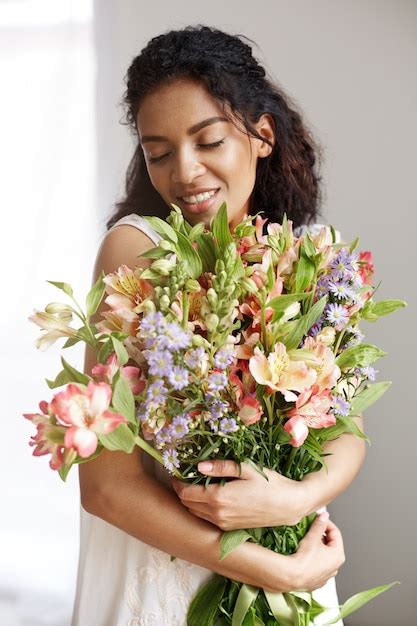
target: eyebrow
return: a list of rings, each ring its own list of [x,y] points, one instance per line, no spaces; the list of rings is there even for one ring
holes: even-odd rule
[[[212,124],[219,122],[229,122],[228,118],[220,116],[216,116],[204,120],[199,122],[191,127],[186,131],[188,135],[192,135],[196,133],[203,128]],[[140,143],[143,144],[147,142],[154,141],[168,141],[168,138],[163,136],[157,135],[144,135],[141,139]]]

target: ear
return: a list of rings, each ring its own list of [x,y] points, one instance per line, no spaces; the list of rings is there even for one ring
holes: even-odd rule
[[[275,143],[276,139],[275,134],[275,123],[273,118],[270,114],[266,113],[261,115],[258,121],[256,122],[255,127],[260,135],[270,142],[265,141],[257,140],[258,148],[258,155],[260,158],[264,158],[270,155],[272,151],[272,147]],[[271,142],[272,146],[268,144]]]

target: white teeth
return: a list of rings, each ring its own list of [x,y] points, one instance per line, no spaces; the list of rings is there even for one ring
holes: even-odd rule
[[[202,202],[208,199],[213,196],[216,192],[218,190],[212,190],[214,191],[204,192],[196,195],[188,196],[184,196],[183,199],[184,200],[188,203],[192,204]]]

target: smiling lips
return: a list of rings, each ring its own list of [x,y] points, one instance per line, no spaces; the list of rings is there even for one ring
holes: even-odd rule
[[[195,194],[191,195],[185,195],[180,197],[185,203],[190,204],[199,204],[212,198],[218,191],[218,189],[213,189],[209,190],[202,190]]]

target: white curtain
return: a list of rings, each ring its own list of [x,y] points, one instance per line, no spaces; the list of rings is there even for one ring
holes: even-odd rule
[[[95,113],[94,109],[95,65],[93,41],[92,4],[89,0],[29,1],[0,2],[0,69],[2,96],[0,100],[1,238],[2,305],[0,309],[0,367],[2,387],[0,499],[0,623],[9,626],[69,625],[74,593],[78,550],[79,499],[77,473],[75,469],[65,485],[48,466],[49,457],[33,458],[27,442],[35,428],[21,416],[25,412],[36,412],[41,399],[50,400],[53,394],[44,381],[58,373],[61,342],[46,352],[40,352],[33,346],[40,330],[26,319],[34,308],[43,309],[48,302],[65,300],[66,296],[44,281],[59,280],[71,283],[81,302],[89,287],[99,235],[95,196]],[[65,359],[82,368],[83,350],[75,347],[64,352]]]

